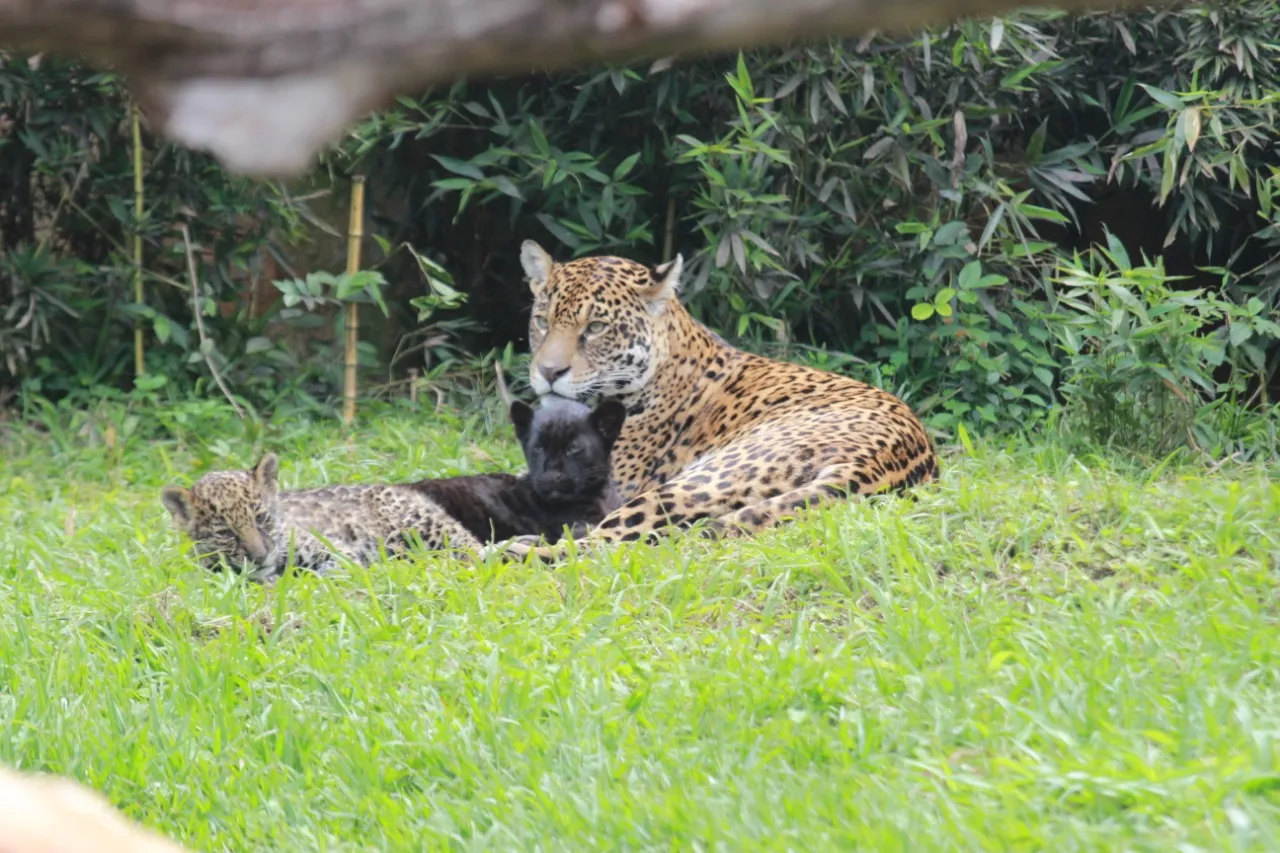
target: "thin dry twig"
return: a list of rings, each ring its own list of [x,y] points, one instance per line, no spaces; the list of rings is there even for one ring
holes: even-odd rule
[[[70,199],[79,189],[83,181],[88,175],[88,164],[87,160],[81,163],[73,182],[69,187],[64,180],[60,181],[63,192],[49,221],[48,230],[38,243],[37,252],[43,251],[49,244],[58,232],[57,225],[62,211]]]
[[[494,362],[497,389],[505,407],[510,410],[513,399],[506,384],[501,362],[496,361]]]
[[[1239,450],[1215,462],[1205,471],[1206,475],[1211,475],[1215,473],[1227,463],[1237,460],[1241,454]]]
[[[182,233],[187,257],[189,277],[193,300],[193,307],[200,344],[200,350],[216,383],[240,419],[244,420],[244,412],[233,398],[214,362],[209,356],[205,346],[207,339],[203,324],[200,303],[197,270],[188,227],[185,223],[180,223],[179,227]]]

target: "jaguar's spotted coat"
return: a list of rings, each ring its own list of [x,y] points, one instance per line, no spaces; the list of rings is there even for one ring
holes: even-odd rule
[[[162,490],[162,501],[178,528],[192,540],[198,559],[206,568],[217,569],[224,562],[236,571],[246,566],[254,579],[265,580],[279,576],[287,567],[290,555],[295,567],[323,574],[339,567],[338,555],[367,567],[383,553],[393,556],[407,552],[416,538],[428,550],[451,548],[475,553],[482,543],[431,498],[407,485],[338,485],[281,492],[278,486],[279,459],[267,452],[253,469],[208,472],[188,489],[171,485]]]
[[[618,257],[599,256],[558,264],[536,242],[525,241],[520,255],[534,298],[530,323],[530,383],[539,395],[551,393],[585,402],[599,396],[620,398],[629,414],[612,456],[613,473],[625,502],[577,544],[647,539],[664,527],[686,528],[705,518],[712,530],[729,536],[764,529],[815,503],[850,493],[865,495],[924,482],[936,477],[937,465],[931,441],[917,416],[896,396],[847,377],[739,351],[695,320],[678,300],[682,258],[654,268]],[[546,558],[559,549],[532,546],[526,537],[494,547],[515,555],[533,551]]]

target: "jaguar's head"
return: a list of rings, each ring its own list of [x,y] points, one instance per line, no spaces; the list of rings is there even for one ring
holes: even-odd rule
[[[642,391],[654,376],[663,315],[677,299],[683,262],[681,255],[657,268],[614,256],[595,256],[558,264],[537,242],[524,241],[520,258],[534,298],[529,330],[531,352],[530,383],[539,396],[551,393],[584,403],[601,396],[625,396]]]
[[[256,571],[270,570],[280,553],[281,529],[278,510],[278,459],[273,453],[266,453],[253,469],[209,472],[194,483],[190,489],[174,486],[166,486],[162,492],[162,502],[177,526],[195,545],[198,560],[207,568],[216,569],[224,561],[237,571],[247,562]]]

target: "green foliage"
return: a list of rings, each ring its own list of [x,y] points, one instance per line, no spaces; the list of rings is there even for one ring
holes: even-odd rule
[[[387,281],[378,270],[360,270],[353,274],[343,273],[335,275],[326,271],[311,272],[303,279],[279,280],[273,284],[282,295],[284,307],[292,309],[300,305],[307,311],[326,306],[344,305],[348,303],[376,305],[385,316],[389,311],[382,293]]]
[[[1168,256],[1174,278],[1216,267],[1215,293],[1241,307],[1257,298],[1263,314],[1280,307],[1280,283],[1266,247],[1279,231],[1250,212],[1255,206],[1271,222],[1269,138],[1280,71],[1272,24],[1280,10],[1272,1],[1221,8],[1072,16],[1049,11],[987,22],[965,21],[906,40],[879,38],[746,53],[722,60],[681,63],[678,69],[615,68],[583,78],[464,84],[407,99],[357,130],[344,152],[407,188],[411,211],[453,200],[453,218],[433,217],[414,239],[437,250],[461,281],[478,274],[471,259],[510,255],[517,239],[530,235],[573,256],[609,250],[655,262],[681,250],[689,261],[686,297],[699,317],[752,347],[795,342],[839,350],[871,364],[944,431],[963,421],[986,426],[1035,423],[1058,401],[1063,357],[1047,319],[1071,310],[1053,295],[1056,265],[1122,224],[1129,251]],[[1280,346],[1269,330],[1253,326],[1251,374],[1264,386],[1274,381]],[[1145,211],[1139,228],[1107,206],[1116,193],[1138,199]],[[506,286],[487,301],[523,299],[518,270],[508,267]]]
[[[1280,637],[1274,627],[1280,584],[1280,470],[1228,463],[1212,474],[1176,459],[1149,470],[1123,456],[1072,455],[1055,442],[971,441],[972,455],[950,454],[939,482],[909,499],[854,501],[754,539],[716,544],[688,535],[656,547],[625,546],[548,571],[540,565],[463,565],[428,556],[325,579],[293,578],[264,589],[195,567],[157,499],[160,487],[219,466],[246,466],[265,448],[280,452],[285,486],[513,469],[521,455],[496,407],[430,416],[364,403],[357,433],[292,417],[241,427],[224,404],[192,400],[169,438],[154,441],[148,422],[172,409],[134,407],[137,429],[108,446],[92,421],[50,419],[51,432],[9,428],[0,442],[0,697],[0,762],[82,779],[131,815],[199,850],[864,849],[887,850],[1270,850],[1280,829],[1274,713],[1280,696]]]
[[[1109,246],[1064,264],[1055,278],[1054,311],[1036,315],[1055,334],[1055,342],[1064,355],[1061,391],[1073,416],[1080,418],[1093,440],[1165,452],[1186,442],[1204,407],[1221,396],[1234,403],[1244,394],[1249,371],[1262,370],[1260,351],[1249,342],[1258,338],[1280,339],[1280,325],[1264,314],[1262,302],[1255,297],[1243,306],[1208,290],[1174,290],[1162,265],[1133,265],[1121,243],[1111,236]],[[1214,376],[1225,366],[1230,367],[1223,380]]]
[[[743,346],[826,363],[896,390],[942,432],[1035,425],[1086,384],[1099,390],[1118,380],[1061,347],[1064,331],[1094,322],[1097,304],[1058,299],[1058,270],[1115,236],[1126,252],[1166,272],[1167,285],[1146,292],[1166,303],[1183,287],[1202,293],[1234,339],[1211,381],[1182,388],[1190,407],[1268,404],[1280,390],[1280,345],[1271,326],[1251,321],[1280,311],[1280,213],[1271,136],[1280,90],[1279,2],[1249,0],[1224,7],[1079,15],[1035,11],[1004,19],[960,22],[910,37],[872,37],[563,76],[463,82],[407,98],[354,129],[312,183],[340,191],[343,173],[364,172],[387,319],[363,357],[395,377],[411,366],[439,376],[478,353],[525,339],[528,300],[515,247],[530,236],[564,257],[611,251],[656,264],[679,250],[688,260],[685,297],[696,315]],[[161,301],[137,308],[118,292],[129,268],[116,254],[79,255],[47,246],[44,255],[27,247],[0,265],[45,322],[23,324],[24,308],[10,306],[0,328],[0,348],[34,339],[45,353],[83,351],[48,343],[58,329],[83,328],[58,306],[85,311],[71,296],[108,277],[117,287],[101,300],[118,320],[91,326],[116,348],[83,361],[119,373],[127,321],[141,315],[161,339],[153,356],[198,373],[204,359],[173,291],[181,270],[156,271]],[[295,363],[258,318],[232,315],[210,324],[214,361],[245,395],[265,397],[290,381],[322,398],[337,386],[323,374],[332,360],[320,344],[314,369]],[[186,202],[214,227],[223,217],[257,208],[256,223],[291,222],[297,211],[266,187],[230,182],[213,169],[201,191],[224,200]],[[93,162],[93,192],[122,241],[132,224]],[[293,304],[269,319],[302,328],[334,319]],[[206,308],[231,297],[230,279],[205,269]],[[148,195],[169,206],[173,176],[152,164]],[[243,250],[198,238],[222,263],[244,266]],[[164,147],[156,163],[203,162]],[[59,100],[41,95],[55,128]],[[95,120],[108,130],[118,99]],[[36,370],[44,380],[62,361]],[[89,77],[110,93],[111,78]]]
[[[245,290],[258,270],[260,251],[295,234],[296,214],[274,186],[231,177],[206,156],[144,138],[145,211],[139,219],[134,210],[132,144],[126,96],[116,76],[45,56],[26,58],[0,52],[0,391],[20,383],[29,391],[59,396],[104,384],[122,384],[132,378],[132,329],[137,321],[146,331],[149,370],[186,389],[205,385],[211,361],[245,393],[278,392],[280,375],[297,369],[279,350],[246,352],[246,344],[260,334],[266,319],[250,316]],[[137,232],[144,238],[145,305],[133,301],[132,237]],[[198,297],[194,301],[179,224],[190,229],[197,263]],[[192,313],[198,303],[208,335],[202,344]]]

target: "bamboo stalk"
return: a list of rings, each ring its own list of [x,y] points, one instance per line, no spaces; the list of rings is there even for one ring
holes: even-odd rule
[[[345,359],[343,421],[348,426],[352,425],[355,416],[357,351],[359,324],[358,304],[352,301],[346,305],[345,320]],[[354,275],[359,272],[364,203],[364,176],[360,175],[353,178],[350,206],[350,219],[348,232],[347,275]]]
[[[143,251],[143,243],[140,224],[144,210],[143,161],[139,109],[135,101],[131,106],[135,210],[135,225],[133,238],[134,296],[135,303],[139,305],[143,304],[144,294],[142,269]],[[144,335],[141,318],[135,320],[134,338],[135,376],[143,376],[146,372],[144,353]]]

